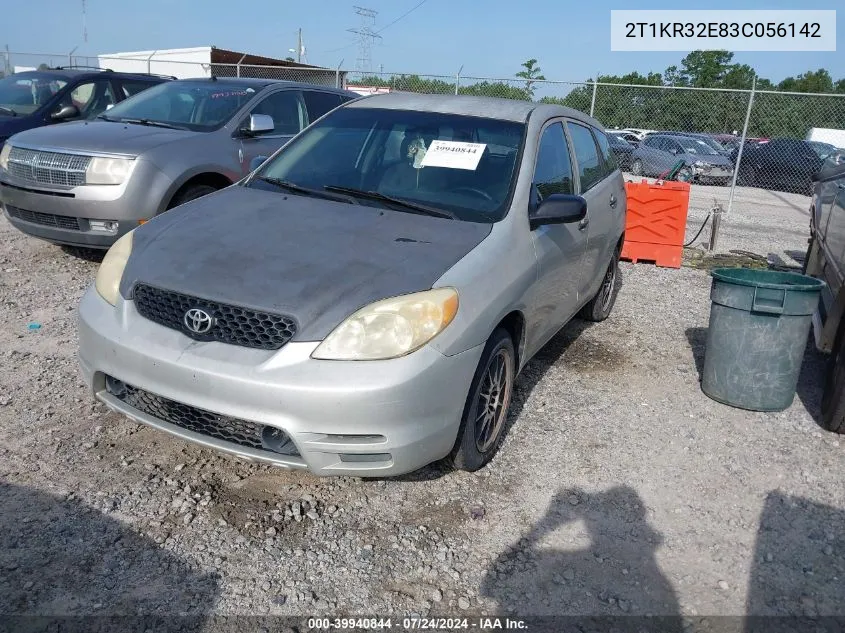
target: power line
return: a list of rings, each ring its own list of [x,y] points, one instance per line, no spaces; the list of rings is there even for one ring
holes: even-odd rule
[[[378,30],[377,33],[381,33],[391,26],[395,24],[406,17],[425,3],[428,0],[421,0],[420,2],[405,13],[400,16],[393,21],[388,24],[384,27]]]

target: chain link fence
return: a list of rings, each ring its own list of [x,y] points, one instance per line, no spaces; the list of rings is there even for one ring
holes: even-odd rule
[[[827,162],[845,162],[845,95],[695,88],[468,76],[431,75],[412,73],[365,73],[333,69],[259,65],[204,63],[143,58],[6,53],[3,66],[5,71],[67,65],[101,67],[126,72],[147,72],[179,76],[258,77],[344,87],[364,95],[397,91],[450,95],[474,95],[557,103],[591,114],[610,130],[619,130],[632,144],[616,143],[615,150],[627,177],[662,177],[680,165],[680,175],[693,183],[690,210],[691,225],[715,207],[751,217],[757,214],[784,213],[807,218],[812,175]]]

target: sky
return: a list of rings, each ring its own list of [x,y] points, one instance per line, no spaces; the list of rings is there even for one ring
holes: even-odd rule
[[[358,53],[356,36],[346,30],[361,27],[361,18],[353,12],[353,3],[378,11],[374,29],[385,29],[372,48],[372,69],[393,72],[454,76],[462,66],[462,76],[512,77],[525,59],[536,58],[547,80],[581,81],[599,74],[662,72],[668,65],[679,64],[685,52],[610,52],[609,24],[611,8],[637,8],[628,3],[599,0],[423,0],[334,0],[295,2],[279,0],[249,0],[241,4],[225,0],[144,0],[140,2],[86,0],[87,43],[83,41],[82,0],[48,0],[44,2],[7,2],[0,13],[0,43],[13,52],[65,54],[75,48],[78,55],[212,45],[244,52],[284,58],[296,47],[296,30],[302,28],[308,63],[354,70]],[[800,0],[711,0],[688,8],[727,9],[838,9],[837,39],[840,52],[795,53],[745,52],[735,54],[734,61],[754,66],[760,76],[776,81],[809,70],[827,68],[835,79],[845,78],[845,7],[840,0],[815,0],[809,8]],[[680,4],[674,0],[650,0],[643,9],[675,9]],[[30,59],[12,55],[12,64],[29,65]]]

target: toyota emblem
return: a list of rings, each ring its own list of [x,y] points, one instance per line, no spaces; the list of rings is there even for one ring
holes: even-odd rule
[[[197,308],[191,308],[185,314],[183,320],[187,329],[196,334],[205,334],[212,328],[214,320],[208,313],[201,309]]]

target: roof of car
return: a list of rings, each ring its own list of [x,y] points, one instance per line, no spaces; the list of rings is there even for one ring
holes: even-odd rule
[[[14,73],[9,76],[18,76],[23,77],[35,75],[48,76],[52,78],[69,80],[79,78],[104,76],[105,74],[112,75],[139,77],[158,79],[167,79],[162,75],[154,75],[143,73],[122,72],[103,69],[59,68],[51,68],[47,69],[39,70],[38,69]]]
[[[205,77],[199,77],[195,78],[188,78],[176,80],[182,82],[211,83],[218,85],[222,85],[253,86],[259,89],[271,85],[283,84],[292,88],[318,88],[323,91],[341,94],[350,94],[350,92],[342,89],[338,89],[334,87],[298,82],[261,78],[235,77],[217,77],[213,78]]]
[[[349,103],[343,107],[371,108],[409,110],[481,117],[518,122],[525,122],[533,112],[547,119],[556,116],[564,116],[574,118],[603,129],[601,124],[584,113],[564,106],[492,97],[441,95],[434,95],[400,92],[369,96]]]

